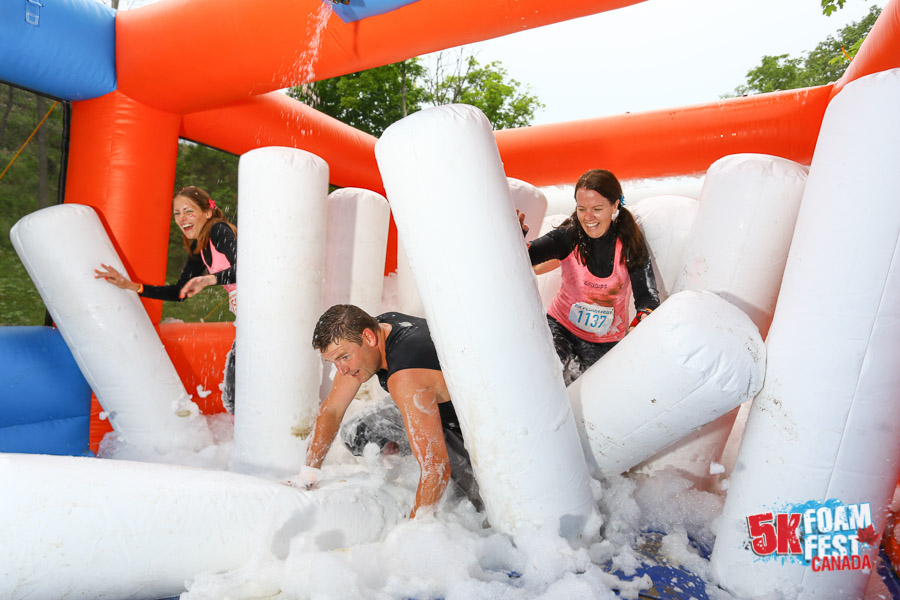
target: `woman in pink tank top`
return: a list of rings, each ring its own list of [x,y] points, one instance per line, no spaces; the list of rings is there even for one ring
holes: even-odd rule
[[[131,281],[112,266],[101,264],[101,269],[95,269],[95,278],[102,278],[122,289],[133,290],[143,297],[171,301],[182,301],[213,285],[222,285],[229,294],[229,309],[236,314],[236,228],[226,219],[224,214],[205,190],[193,185],[178,190],[173,199],[173,217],[182,234],[185,248],[188,253],[188,259],[177,282],[169,285],[156,286]],[[227,355],[222,398],[224,407],[231,414],[234,409],[234,345]]]
[[[613,347],[636,324],[660,304],[648,251],[642,234],[632,214],[625,208],[621,185],[611,172],[595,168],[581,176],[575,187],[576,208],[572,215],[557,228],[535,240],[529,247],[529,254],[533,265],[557,260],[562,273],[560,290],[548,308],[548,322],[557,352],[562,363],[565,382],[569,384]],[[638,314],[633,321],[628,318],[632,300]]]

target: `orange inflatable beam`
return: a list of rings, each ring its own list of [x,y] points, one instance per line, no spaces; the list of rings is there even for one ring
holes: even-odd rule
[[[582,0],[575,2],[549,2],[545,0],[421,0],[391,12],[345,25],[335,14],[329,14],[312,75],[305,66],[319,11],[331,11],[321,0],[286,0],[268,5],[255,0],[167,0],[116,14],[116,59],[119,90],[145,104],[179,114],[203,110],[311,80],[325,79],[403,60],[436,51],[635,4],[643,0]]]
[[[116,91],[99,98],[72,103],[73,114],[69,146],[65,202],[91,205],[97,212],[129,274],[136,281],[159,284],[164,282],[166,265],[165,257],[171,218],[171,201],[175,175],[180,117],[145,106]],[[161,314],[161,300],[142,300],[152,321],[159,322]]]
[[[299,148],[317,155],[329,164],[329,181],[340,187],[359,187],[384,193],[374,154],[376,138],[341,122],[279,92],[272,92],[221,108],[191,113],[184,116],[180,133],[182,137],[239,155],[256,148],[267,146],[283,146]]]
[[[821,123],[831,90],[831,85],[731,99],[697,106],[497,131],[496,138],[507,175],[540,186],[575,182],[583,172],[599,166],[611,170],[621,179],[647,178],[704,173],[717,158],[736,153],[760,153],[776,155],[804,164],[810,163]]]
[[[900,67],[900,0],[891,0],[883,8],[881,14],[840,80],[834,86],[833,94],[838,93],[847,83],[864,76],[882,71]]]
[[[157,325],[160,338],[186,390],[204,414],[210,414],[224,411],[219,385],[223,380],[226,358],[235,337],[235,326],[230,321],[219,323],[169,323]],[[198,394],[198,385],[203,390],[210,392],[205,398]]]

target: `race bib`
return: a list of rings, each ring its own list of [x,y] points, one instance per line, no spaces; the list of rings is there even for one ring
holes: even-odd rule
[[[599,336],[605,335],[612,325],[614,313],[614,307],[609,307],[579,302],[572,305],[570,309],[569,318],[570,322],[583,331]]]
[[[229,309],[232,313],[236,315],[237,292],[235,288],[235,290],[231,290],[228,294]]]

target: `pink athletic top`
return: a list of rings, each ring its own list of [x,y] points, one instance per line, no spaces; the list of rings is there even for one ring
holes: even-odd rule
[[[209,246],[212,259],[211,264],[207,262],[201,252],[201,257],[211,275],[229,268],[231,264],[227,257],[216,249],[214,245],[210,239]],[[229,293],[229,308],[232,313],[236,314],[236,283],[230,284],[223,284],[223,288]]]
[[[622,256],[622,240],[616,240],[613,272],[609,277],[602,278],[592,275],[586,266],[579,261],[577,248],[562,260],[560,264],[562,281],[560,289],[548,308],[548,314],[579,338],[595,343],[617,342],[623,338],[629,325],[628,317],[631,300],[631,285],[630,276]]]

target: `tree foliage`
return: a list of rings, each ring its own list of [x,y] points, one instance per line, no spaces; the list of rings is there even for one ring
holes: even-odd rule
[[[0,183],[0,325],[38,325],[44,323],[45,310],[39,295],[12,247],[9,237],[9,229],[24,216],[57,201],[63,152],[63,127],[65,106],[22,89],[0,83],[0,172],[7,169]],[[49,116],[36,132],[37,127],[49,110]]]
[[[482,66],[474,57],[459,54],[454,65],[441,53],[433,70],[426,68],[418,58],[292,88],[289,95],[321,111],[365,132],[378,136],[392,123],[427,106],[454,103],[472,104],[482,110],[496,129],[525,126],[533,120],[535,111],[543,106],[536,96],[522,90],[522,84],[508,77],[507,71],[498,60]]]
[[[377,137],[392,123],[417,110],[424,100],[424,90],[417,83],[425,76],[426,70],[418,58],[413,59],[321,81],[317,81],[290,89],[288,94],[320,111]]]
[[[823,13],[827,16],[829,16],[839,9],[843,8],[846,0],[821,0],[821,4]]]
[[[472,56],[461,53],[457,55],[455,69],[444,77],[440,77],[444,56],[442,52],[437,59],[435,71],[436,75],[428,84],[429,89],[427,97],[430,104],[436,106],[454,103],[470,104],[479,108],[487,117],[495,129],[502,129],[527,126],[533,119],[535,110],[544,106],[536,96],[520,90],[521,84],[514,79],[508,79],[508,74],[500,61],[495,61],[483,66]]]
[[[880,7],[872,6],[868,14],[859,21],[849,24],[838,32],[836,36],[829,36],[812,50],[800,57],[791,57],[786,54],[775,56],[764,56],[759,66],[752,69],[746,74],[746,83],[735,88],[735,95],[753,94],[823,85],[833,82],[841,77],[861,44],[873,26],[881,11]]]

